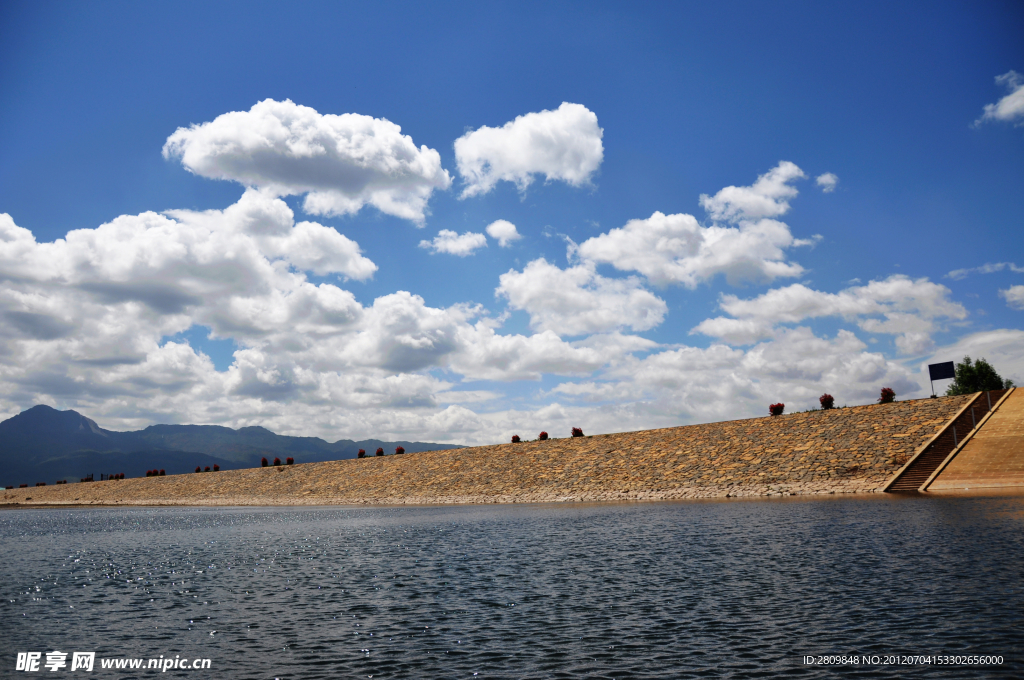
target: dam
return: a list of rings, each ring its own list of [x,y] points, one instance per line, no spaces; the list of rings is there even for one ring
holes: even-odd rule
[[[1024,488],[1024,393],[1011,389],[976,394],[894,402],[650,430],[553,439],[273,467],[71,484],[4,490],[2,502],[5,506],[152,505],[262,506],[270,505],[527,503],[538,502],[657,500],[816,494],[894,492],[938,493],[989,488]]]

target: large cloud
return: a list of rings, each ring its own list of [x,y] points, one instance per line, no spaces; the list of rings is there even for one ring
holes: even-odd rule
[[[439,402],[459,402],[457,384],[431,375],[432,371],[446,372],[471,381],[537,380],[543,375],[585,376],[621,360],[623,354],[651,344],[640,339],[570,344],[551,333],[500,335],[499,324],[474,305],[432,308],[419,296],[402,291],[380,297],[364,308],[350,292],[330,282],[311,283],[307,271],[365,280],[376,268],[353,241],[320,224],[296,222],[283,201],[251,189],[237,203],[222,211],[178,211],[122,216],[95,229],[76,230],[54,243],[40,243],[7,215],[0,214],[0,412],[9,414],[37,402],[81,408],[110,427],[134,427],[156,422],[213,422],[237,426],[260,423],[284,432],[356,437],[381,436],[447,439],[462,437],[466,427],[481,428],[461,441],[478,441],[488,427],[462,406],[437,411]],[[230,368],[218,372],[209,358],[186,343],[166,339],[196,325],[208,327],[214,338],[231,338],[237,346]],[[457,428],[449,433],[432,429],[446,424]]]
[[[654,213],[650,218],[631,220],[624,226],[583,242],[578,249],[579,256],[597,263],[609,263],[619,270],[639,272],[656,285],[679,284],[692,288],[722,273],[732,286],[747,282],[766,283],[778,278],[799,276],[804,270],[800,265],[786,260],[785,248],[812,244],[814,240],[795,239],[786,224],[771,218],[784,214],[789,208],[788,200],[798,193],[788,182],[806,176],[795,164],[784,161],[749,187],[726,187],[712,197],[701,195],[701,202],[712,218],[734,224],[703,226],[691,215]]]
[[[513,270],[501,275],[496,294],[508,298],[510,307],[530,313],[531,327],[537,330],[550,331],[563,336],[573,336],[629,328],[638,331],[648,330],[660,324],[667,312],[667,306],[664,301],[643,288],[637,278],[615,279],[598,276],[591,261],[563,270],[541,258],[529,263],[522,272]]]
[[[462,198],[488,193],[500,181],[513,182],[523,192],[534,180],[535,175],[544,175],[546,180],[561,180],[573,186],[587,185],[603,160],[602,130],[598,125],[597,116],[583,105],[563,102],[558,109],[525,114],[499,128],[483,127],[467,133],[454,142],[458,171],[465,183]]]
[[[855,321],[864,331],[898,335],[896,346],[905,354],[918,354],[932,347],[931,335],[940,319],[963,320],[968,315],[963,306],[949,299],[950,289],[924,279],[913,280],[903,275],[893,275],[886,279],[846,289],[834,294],[814,290],[800,283],[773,290],[751,299],[741,299],[734,295],[722,295],[720,306],[733,318],[719,317],[703,321],[693,331],[723,339],[736,344],[747,344],[774,336],[777,324],[798,322],[808,319],[833,316]]]
[[[422,146],[417,148],[410,136],[401,134],[401,127],[389,121],[356,114],[328,115],[287,100],[282,102],[266,99],[246,111],[224,113],[212,121],[177,130],[165,141],[163,156],[180,158],[183,165],[195,174],[216,179],[229,179],[279,195],[305,195],[304,211],[319,215],[340,215],[357,212],[367,203],[388,214],[422,223],[428,200],[435,189],[448,189],[452,179],[442,167],[438,151]]]
[[[806,245],[809,241],[795,239],[785,223],[766,219],[736,227],[714,225],[707,227],[700,226],[693,216],[685,214],[665,215],[656,211],[650,218],[630,220],[625,226],[580,243],[578,252],[581,257],[599,263],[609,263],[619,270],[639,272],[656,285],[679,284],[692,288],[722,273],[732,286],[747,282],[769,282],[777,278],[799,276],[804,270],[799,264],[786,261],[785,248]]]

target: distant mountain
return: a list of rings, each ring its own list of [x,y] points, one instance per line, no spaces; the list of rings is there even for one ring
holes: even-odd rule
[[[72,410],[60,411],[44,405],[38,405],[0,423],[0,486],[56,482],[59,478],[74,481],[89,475],[125,473],[127,477],[144,476],[149,469],[165,469],[168,475],[194,471],[195,467],[219,465],[224,470],[260,466],[260,458],[292,457],[299,463],[355,458],[359,449],[365,449],[370,456],[380,446],[389,454],[400,444],[408,453],[461,447],[433,443],[341,440],[331,443],[319,438],[278,435],[262,427],[231,428],[218,426],[178,425],[155,425],[139,431],[121,432],[102,429],[92,420]]]

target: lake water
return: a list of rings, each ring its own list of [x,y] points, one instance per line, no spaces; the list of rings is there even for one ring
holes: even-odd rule
[[[1024,497],[918,498],[885,495],[880,497],[632,504],[475,506],[463,507],[12,510],[0,513],[0,634],[0,677],[58,677],[71,671],[72,651],[95,651],[94,678],[578,678],[945,677],[1024,677]],[[101,659],[210,659],[210,670],[103,670]],[[1002,665],[885,665],[908,655],[1002,656]],[[54,651],[68,652],[67,667],[30,674],[15,671],[18,652]],[[859,664],[839,668],[805,664],[804,656],[859,656]]]

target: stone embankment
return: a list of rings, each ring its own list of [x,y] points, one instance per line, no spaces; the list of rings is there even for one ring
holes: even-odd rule
[[[649,500],[721,497],[876,492],[898,468],[969,400],[968,396],[908,401],[662,429],[286,466],[4,490],[3,504],[34,505],[262,505],[510,503],[566,501]]]

